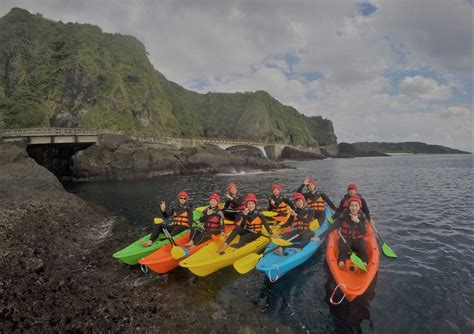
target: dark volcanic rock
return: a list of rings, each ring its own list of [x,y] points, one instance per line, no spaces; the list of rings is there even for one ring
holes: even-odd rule
[[[236,155],[212,145],[205,145],[194,147],[184,147],[180,149],[165,145],[140,143],[136,141],[120,139],[120,143],[113,143],[113,138],[109,136],[107,144],[103,145],[102,142],[85,150],[77,152],[73,158],[73,175],[76,180],[119,180],[145,178],[160,175],[229,172],[234,172],[254,170],[270,170],[288,167],[284,164],[257,157]]]
[[[347,143],[342,143],[338,144],[339,151],[337,157],[338,158],[344,158],[365,157],[387,156],[389,156],[386,154],[381,152],[373,151],[366,151],[358,150],[354,145]]]
[[[321,154],[320,154],[313,152],[309,152],[303,151],[288,147],[285,147],[282,152],[281,157],[281,159],[302,160],[319,160],[326,159],[327,157]]]
[[[209,287],[204,284],[191,282],[183,273],[164,275],[144,274],[137,268],[125,266],[112,258],[111,254],[137,238],[144,231],[132,227],[121,219],[106,216],[106,212],[99,212],[77,197],[66,192],[53,174],[23,154],[18,146],[0,142],[0,228],[0,333],[22,332],[51,333],[88,333],[147,332],[166,333],[178,331],[182,333],[209,333],[236,332],[243,322],[250,328],[258,328],[263,332],[283,332],[286,328],[273,323],[262,314],[248,318],[252,312],[247,305],[239,305],[239,310],[247,307],[237,314],[234,310],[235,303],[227,297],[220,297],[216,291],[209,293]],[[185,317],[183,322],[183,305],[185,305]]]

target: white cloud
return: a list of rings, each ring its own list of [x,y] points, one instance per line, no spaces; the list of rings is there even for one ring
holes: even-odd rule
[[[215,0],[185,1],[151,1],[131,2],[127,1],[3,0],[0,5],[0,16],[15,6],[42,13],[45,17],[57,20],[97,24],[105,31],[133,35],[143,42],[150,53],[150,60],[168,79],[190,88],[196,87],[196,82],[206,83],[198,86],[201,92],[266,90],[284,104],[293,106],[307,115],[322,115],[334,121],[336,133],[341,141],[418,139],[427,142],[444,144],[467,149],[466,143],[472,142],[471,122],[465,122],[466,95],[472,97],[472,9],[468,1],[449,2],[442,0],[394,0],[372,1],[378,8],[371,16],[359,16],[355,4],[360,1],[327,0],[265,1],[255,2],[240,0],[230,2]],[[399,85],[399,96],[388,74],[410,70],[410,76],[402,79]],[[320,72],[324,78],[311,81],[305,80],[304,74]],[[300,61],[290,65],[281,55],[296,55]],[[438,81],[424,75],[416,75],[418,69],[428,69]],[[460,93],[465,99],[459,103],[455,100]],[[293,69],[293,75],[286,76]]]
[[[469,118],[473,117],[472,116],[472,110],[462,106],[454,106],[448,108],[442,112],[441,113],[441,117],[448,118],[460,118],[469,121]]]
[[[413,77],[405,77],[400,83],[400,88],[399,86],[400,93],[410,97],[419,99],[430,102],[435,102],[444,101],[448,100],[451,96],[451,88],[445,85],[440,85],[433,79],[423,77],[418,75]]]

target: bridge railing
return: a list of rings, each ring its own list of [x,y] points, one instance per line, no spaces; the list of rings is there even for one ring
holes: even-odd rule
[[[0,129],[0,137],[24,137],[47,136],[68,136],[70,135],[81,136],[108,134],[120,134],[118,135],[128,134],[134,139],[141,142],[162,143],[168,144],[173,142],[180,141],[192,145],[198,144],[235,145],[252,145],[261,146],[274,145],[279,143],[240,139],[199,137],[170,137],[166,136],[160,137],[149,137],[144,135],[127,133],[123,131],[114,131],[98,129],[68,128],[22,128],[20,129]]]

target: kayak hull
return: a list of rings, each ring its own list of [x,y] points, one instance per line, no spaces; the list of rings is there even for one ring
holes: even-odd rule
[[[224,240],[214,241],[210,243],[191,256],[179,263],[180,266],[187,268],[197,276],[206,276],[213,273],[218,270],[231,265],[236,261],[248,254],[253,253],[258,253],[266,247],[271,240],[267,237],[260,237],[253,241],[246,244],[240,248],[233,248],[232,245],[237,243],[239,239],[238,235],[232,242],[222,255],[218,254],[217,249]]]
[[[169,244],[169,240],[165,236],[164,234],[160,234],[159,236],[151,246],[147,247],[142,246],[141,242],[144,241],[149,240],[151,234],[147,234],[134,242],[128,246],[120,250],[113,254],[113,257],[129,265],[134,265],[138,263],[138,260],[154,252],[164,246]],[[172,238],[176,240],[176,239],[183,236],[187,232],[183,232]]]
[[[367,273],[354,266],[351,260],[347,260],[344,268],[339,270],[338,263],[338,256],[339,252],[338,245],[339,235],[337,230],[332,232],[328,237],[326,252],[326,259],[332,275],[336,283],[345,295],[347,300],[352,301],[358,296],[362,295],[370,285],[374,278],[378,270],[379,264],[379,259],[380,255],[375,234],[371,224],[367,223],[367,233],[365,239],[367,246],[368,259],[367,268]]]
[[[297,252],[294,248],[289,247],[284,249],[284,255],[278,255],[272,252],[265,255],[258,263],[256,269],[265,273],[270,281],[274,282],[293,269],[301,265],[307,261],[313,256],[325,240],[320,240],[318,241],[312,241],[305,246],[304,248]],[[329,225],[328,219],[326,218],[320,228],[314,233],[318,236],[328,229]],[[275,244],[271,243],[264,251],[269,251],[277,247]],[[331,213],[329,209],[326,209],[326,217],[330,217]]]
[[[140,264],[145,265],[151,270],[155,272],[163,274],[168,272],[174,269],[179,266],[180,259],[174,259],[171,253],[172,247],[171,243],[162,247],[158,250],[145,257],[141,258],[138,262]],[[195,253],[204,247],[212,242],[212,240],[208,240],[194,247],[187,250],[190,255]],[[183,236],[175,240],[175,241],[178,246],[182,246],[189,242],[190,238],[190,233],[188,232]],[[233,230],[234,226],[226,226],[225,228],[226,234]]]

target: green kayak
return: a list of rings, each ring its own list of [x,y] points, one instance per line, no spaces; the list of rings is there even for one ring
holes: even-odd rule
[[[139,259],[146,256],[159,249],[163,246],[168,244],[169,241],[162,232],[159,236],[151,246],[147,247],[142,246],[141,243],[142,241],[149,240],[151,233],[150,233],[137,240],[128,246],[120,250],[113,254],[113,257],[116,258],[129,265],[137,264]],[[187,230],[173,237],[174,240],[186,234],[189,231]]]
[[[159,236],[151,246],[147,247],[142,246],[141,243],[142,241],[149,240],[151,233],[142,237],[134,242],[128,246],[114,253],[113,257],[120,260],[126,264],[133,265],[137,264],[139,259],[146,256],[159,249],[163,246],[168,244],[169,241],[162,232]],[[193,219],[196,224],[200,225],[199,219],[203,214],[204,206],[197,208],[193,211]],[[189,231],[187,230],[173,237],[174,240],[184,235]]]

